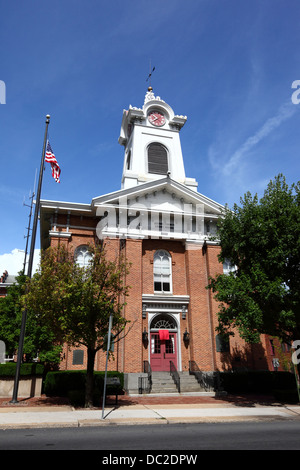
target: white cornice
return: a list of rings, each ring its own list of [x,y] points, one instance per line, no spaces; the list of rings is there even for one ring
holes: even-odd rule
[[[185,304],[185,305],[189,304],[190,299],[189,295],[176,295],[168,294],[170,295],[164,294],[142,294],[142,302],[148,304],[156,303],[165,304],[170,304],[170,303],[182,305]]]
[[[73,202],[56,201],[50,200],[42,200],[41,199],[40,204],[41,209],[46,210],[46,209],[57,210],[69,211],[75,212],[90,213],[92,212],[92,208],[90,204],[77,203]]]
[[[71,232],[64,232],[55,230],[51,230],[49,231],[49,235],[50,237],[63,238],[71,238],[72,234]]]
[[[52,210],[53,211],[64,211],[77,212],[87,214],[92,214],[98,206],[104,206],[109,205],[113,206],[117,205],[122,207],[122,198],[125,200],[142,197],[151,192],[160,191],[164,189],[176,192],[176,197],[180,197],[185,198],[185,203],[204,204],[209,209],[220,214],[224,207],[218,203],[207,197],[186,187],[186,186],[171,179],[171,178],[166,177],[159,180],[149,182],[131,188],[120,190],[97,197],[92,199],[91,204],[49,200],[41,200],[40,204],[42,211]],[[206,212],[209,216],[209,212],[206,209]],[[211,214],[212,218],[215,214]]]

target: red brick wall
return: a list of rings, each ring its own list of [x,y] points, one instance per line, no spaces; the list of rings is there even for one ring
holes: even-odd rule
[[[126,239],[125,254],[126,258],[131,265],[129,273],[126,277],[126,284],[130,286],[129,294],[125,308],[125,319],[130,321],[129,326],[131,328],[122,345],[122,360],[123,366],[121,370],[128,372],[138,372],[142,371],[143,362],[142,337],[143,326],[142,317],[142,298],[143,280],[142,257],[142,240]]]
[[[211,336],[212,332],[211,317],[208,306],[208,293],[205,287],[207,283],[205,260],[202,253],[202,248],[191,244],[187,246],[185,255],[186,259],[186,272],[188,287],[188,293],[190,296],[190,301],[188,315],[188,327],[191,338],[190,347],[190,359],[196,362],[197,366],[204,371],[214,370],[214,353],[212,349]]]
[[[159,249],[167,250],[170,254],[172,259],[172,295],[190,295],[190,302],[185,320],[180,313],[180,329],[181,361],[183,370],[188,370],[190,360],[194,361],[202,371],[221,370],[243,367],[258,369],[272,368],[270,353],[264,336],[261,345],[248,345],[236,334],[230,341],[230,353],[224,353],[216,352],[216,333],[218,304],[214,299],[211,291],[206,288],[209,276],[214,276],[218,273],[222,273],[223,269],[217,258],[221,248],[214,245],[208,245],[204,254],[201,247],[195,244],[180,241],[151,239],[141,240],[127,239],[122,250],[131,266],[130,271],[125,280],[126,285],[131,286],[124,313],[125,318],[130,321],[125,331],[126,337],[115,345],[114,360],[109,360],[108,370],[117,370],[127,372],[141,372],[143,368],[143,361],[148,360],[149,349],[142,344],[142,333],[145,328],[148,333],[148,318],[142,319],[142,294],[154,294],[153,273],[153,259],[155,251]],[[96,219],[72,216],[70,220],[72,237],[68,238],[51,237],[51,245],[56,246],[63,243],[73,252],[79,245],[94,243],[95,239],[95,232],[92,228],[96,226]],[[61,368],[74,369],[86,369],[86,352],[83,366],[73,366],[72,361],[72,352],[65,346]],[[112,259],[116,259],[120,251],[120,240],[116,239],[106,240],[107,255]],[[95,370],[105,370],[106,352],[100,351],[96,355]],[[190,342],[188,346],[183,343],[183,334],[186,329],[190,335]],[[67,219],[64,215],[57,217],[57,224],[65,224]]]

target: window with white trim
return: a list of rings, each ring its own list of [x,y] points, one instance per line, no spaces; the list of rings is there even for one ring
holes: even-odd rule
[[[163,250],[157,250],[154,255],[154,292],[163,292],[170,293],[172,290],[172,281],[171,256],[167,251]]]

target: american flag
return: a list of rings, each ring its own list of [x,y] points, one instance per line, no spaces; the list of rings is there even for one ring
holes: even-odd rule
[[[50,162],[52,170],[52,175],[56,182],[60,183],[60,179],[59,179],[61,171],[51,147],[51,146],[48,140],[47,145],[45,159],[46,162]]]

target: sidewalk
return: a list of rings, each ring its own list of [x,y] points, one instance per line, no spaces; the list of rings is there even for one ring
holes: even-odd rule
[[[300,419],[300,406],[276,403],[265,397],[230,397],[220,399],[212,396],[182,395],[173,394],[162,396],[140,396],[136,397],[128,396],[119,397],[118,407],[112,402],[105,407],[103,418],[101,408],[87,409],[82,408],[76,409],[62,401],[58,399],[52,400],[46,397],[28,400],[19,398],[19,404],[10,404],[8,399],[0,399],[0,429],[17,428],[100,426],[113,425],[158,424],[235,421],[240,420],[285,419]]]

